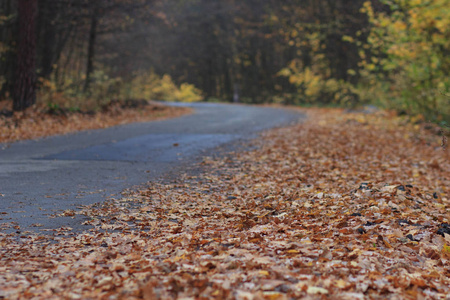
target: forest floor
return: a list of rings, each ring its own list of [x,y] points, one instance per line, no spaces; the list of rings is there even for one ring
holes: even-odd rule
[[[334,109],[307,109],[308,119],[301,124],[268,131],[255,141],[253,150],[233,154],[221,159],[205,158],[202,164],[205,172],[196,176],[185,175],[174,183],[154,184],[148,189],[129,193],[121,198],[75,211],[66,211],[67,215],[85,214],[95,229],[73,236],[67,228],[61,228],[53,237],[28,234],[0,234],[0,298],[15,299],[176,299],[450,299],[450,150],[442,145],[440,136],[383,111],[374,114],[352,113]]]
[[[143,122],[161,120],[180,116],[190,112],[190,108],[166,106],[160,103],[135,100],[129,101],[122,102],[113,102],[97,111],[90,111],[86,112],[65,110],[57,107],[38,106],[38,105],[32,107],[23,112],[17,112],[12,115],[12,104],[9,100],[0,102],[0,143],[11,142],[22,140],[41,138],[56,135],[71,133],[83,130],[99,129],[136,122]]]

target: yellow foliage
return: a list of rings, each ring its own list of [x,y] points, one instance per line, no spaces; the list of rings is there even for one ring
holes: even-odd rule
[[[449,246],[446,244],[444,244],[442,250],[443,254],[450,257],[450,246]]]
[[[159,81],[155,82],[155,86],[148,92],[153,93],[152,98],[154,97],[155,99],[169,101],[175,101],[175,93],[177,92],[177,88],[175,84],[173,83],[172,79],[169,75],[165,74]]]
[[[297,97],[299,103],[311,103],[315,102],[328,103],[352,104],[353,99],[349,99],[349,95],[354,93],[353,89],[350,84],[343,81],[332,78],[327,70],[323,70],[309,67],[303,67],[300,61],[294,60],[290,62],[289,67],[282,69],[277,75],[288,78],[289,82],[297,87]],[[316,59],[321,57],[322,56],[316,55]]]
[[[141,74],[135,77],[131,83],[131,98],[142,98],[154,100],[189,102],[201,101],[203,98],[201,91],[191,84],[183,83],[179,87],[175,84],[170,76],[166,74],[161,77],[152,72]]]
[[[184,83],[178,87],[169,75],[158,76],[153,72],[148,72],[137,74],[130,80],[126,81],[121,78],[111,78],[105,73],[101,71],[97,71],[92,74],[92,82],[90,92],[85,94],[82,89],[84,77],[76,80],[76,74],[69,74],[63,83],[57,83],[53,80],[39,78],[39,89],[37,97],[39,103],[71,109],[94,110],[99,108],[103,105],[108,103],[112,99],[138,99],[189,102],[199,101],[203,99],[201,91],[190,84]],[[0,76],[0,84],[2,79]]]
[[[391,7],[391,13],[375,13],[368,0],[364,5],[363,10],[367,15],[372,25],[367,45],[363,47],[365,51],[360,51],[360,55],[364,69],[361,74],[366,83],[367,96],[373,91],[372,95],[381,99],[390,99],[389,103],[394,107],[404,109],[414,113],[427,113],[430,118],[450,117],[450,107],[449,98],[444,96],[450,89],[450,79],[448,75],[450,69],[450,19],[450,0],[412,0],[408,1],[400,0],[382,1]]]
[[[179,101],[184,102],[197,102],[202,100],[203,98],[201,94],[201,91],[198,89],[193,85],[185,83],[184,82],[176,92],[175,94],[175,98]]]

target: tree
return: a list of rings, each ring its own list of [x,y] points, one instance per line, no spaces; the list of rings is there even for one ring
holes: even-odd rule
[[[37,0],[18,0],[18,26],[17,59],[16,74],[13,92],[13,110],[18,111],[23,110],[35,103],[36,99],[36,32],[37,4]]]
[[[395,1],[381,1],[389,7],[389,11],[378,11],[368,1],[363,8],[368,15],[371,25],[371,29],[366,45],[362,45],[366,51],[362,52],[363,78],[365,93],[371,98],[383,99],[382,104],[414,114],[420,114],[429,120],[450,122],[450,100],[447,95],[450,89],[450,58],[448,54],[450,47],[449,0],[411,1],[393,0]]]
[[[17,34],[16,29],[17,28],[15,18],[17,7],[16,8],[17,0],[5,0],[0,2],[0,73],[0,99],[3,100],[12,90],[12,84],[14,75],[15,55],[15,48],[12,46],[16,39]]]
[[[92,9],[91,22],[89,33],[88,51],[87,56],[86,76],[84,88],[84,92],[88,92],[91,81],[91,76],[94,70],[95,45],[97,37],[97,30],[99,14],[99,7],[95,3]]]

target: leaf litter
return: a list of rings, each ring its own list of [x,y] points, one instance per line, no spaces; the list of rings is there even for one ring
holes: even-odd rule
[[[269,131],[254,142],[256,147],[249,151],[219,159],[207,158],[202,162],[205,172],[198,176],[185,175],[173,184],[152,183],[151,187],[69,213],[84,214],[95,228],[76,235],[65,229],[55,232],[53,237],[29,234],[0,234],[0,298],[19,299],[278,299],[447,299],[450,294],[449,175],[449,150],[439,147],[439,141],[420,128],[409,124],[397,117],[382,113],[368,115],[328,109],[308,109],[309,119],[301,124]]]
[[[26,111],[13,113],[11,109],[12,102],[0,101],[0,143],[8,143],[21,140],[34,139],[57,135],[66,134],[84,130],[98,129],[131,123],[153,121],[176,117],[192,112],[189,108],[166,106],[160,103],[142,100],[129,100],[122,103],[118,101],[113,101],[108,105],[97,111],[70,111],[62,109],[54,110],[49,110],[48,107],[36,105],[27,109]]]

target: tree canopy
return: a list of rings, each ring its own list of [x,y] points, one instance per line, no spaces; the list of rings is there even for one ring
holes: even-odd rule
[[[146,97],[195,101],[202,98],[253,103],[273,102],[291,104],[313,103],[357,105],[363,103],[377,103],[414,113],[421,113],[436,120],[449,120],[449,58],[446,54],[449,49],[449,0],[370,0],[345,1],[341,0],[297,0],[281,1],[271,0],[219,1],[197,0],[142,0],[138,1],[116,0],[103,1],[69,0],[43,0],[39,2],[36,26],[37,41],[36,70],[38,78],[40,97],[52,102],[56,96],[73,100],[73,106],[92,98],[99,102],[109,98]],[[4,99],[12,91],[19,44],[15,39],[19,20],[16,0],[4,0],[0,6],[0,71],[1,95]]]

